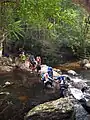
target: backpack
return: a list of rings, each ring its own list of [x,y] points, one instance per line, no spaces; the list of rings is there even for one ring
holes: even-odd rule
[[[30,55],[29,59],[31,63],[34,63],[35,61],[34,56],[32,55]]]

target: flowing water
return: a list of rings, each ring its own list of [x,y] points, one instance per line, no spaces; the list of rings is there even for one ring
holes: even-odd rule
[[[30,109],[39,104],[48,101],[53,100],[59,98],[59,94],[58,93],[54,93],[54,91],[46,90],[46,92],[43,88],[43,86],[39,81],[38,77],[36,77],[32,79],[32,76],[28,79],[29,83],[25,80],[23,80],[23,77],[27,77],[27,75],[25,76],[23,76],[23,73],[17,72],[17,71],[13,73],[3,74],[0,75],[0,83],[1,87],[0,88],[0,92],[8,92],[11,94],[7,95],[0,95],[0,120],[23,120],[24,116]],[[76,120],[90,120],[89,115],[80,104],[81,103],[77,103],[75,104],[76,114]],[[77,71],[83,78],[87,80],[87,84],[90,85],[90,70],[80,70],[78,71]],[[9,82],[14,83],[10,86],[4,87],[2,89],[2,87],[6,81],[11,81]],[[27,85],[30,83],[30,84],[28,87]]]
[[[79,104],[81,103],[76,104],[78,103],[75,104],[76,114],[76,120],[90,120],[90,114],[88,114],[84,108]],[[82,79],[86,81],[87,85],[90,86],[90,70],[80,70],[78,71],[77,69],[78,74],[82,77]]]

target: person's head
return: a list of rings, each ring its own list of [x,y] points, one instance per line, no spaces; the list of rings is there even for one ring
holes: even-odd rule
[[[24,55],[24,52],[22,52],[22,55]]]
[[[48,67],[48,72],[53,70],[52,67]]]
[[[36,59],[40,58],[38,57],[37,55]]]

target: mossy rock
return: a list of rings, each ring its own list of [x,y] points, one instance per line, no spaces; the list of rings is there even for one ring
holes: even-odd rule
[[[39,105],[35,107],[26,114],[28,115],[26,115],[24,120],[36,120],[34,119],[41,120],[47,120],[45,119],[52,120],[62,120],[60,119],[67,120],[72,120],[73,117],[73,120],[74,120],[74,114],[75,114],[73,105],[71,101],[69,100],[71,99],[65,98],[60,98],[60,99],[53,101],[47,102]]]

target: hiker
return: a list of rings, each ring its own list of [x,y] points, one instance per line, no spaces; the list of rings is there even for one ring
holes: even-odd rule
[[[52,87],[53,78],[52,80],[51,76],[50,78],[48,72],[44,73],[42,76],[42,80],[44,84],[44,85],[46,88],[48,84],[49,85]]]
[[[41,72],[41,65],[36,63],[36,65],[37,73],[40,74]]]
[[[59,80],[60,86],[60,97],[65,97],[66,93],[66,89],[68,88],[68,84],[66,82],[66,77],[64,75],[60,75],[62,76],[57,77],[57,80]]]
[[[26,58],[26,56],[24,52],[22,52],[22,54],[20,56],[22,62],[25,62]]]
[[[19,48],[18,52],[17,53],[17,57],[22,56],[20,55],[24,52],[23,48]]]
[[[34,55],[30,55],[29,58],[30,65],[29,68],[31,67],[32,70],[35,70],[36,66],[36,61],[34,57]]]
[[[53,80],[53,68],[52,67],[48,67],[48,70],[47,70],[49,77],[51,77]]]
[[[41,57],[39,56],[36,57],[37,64],[41,65]]]
[[[42,57],[38,56],[36,58],[36,65],[37,73],[40,74],[41,66],[41,58]]]

